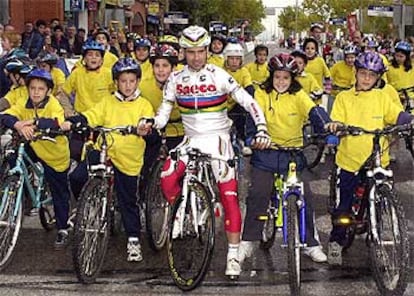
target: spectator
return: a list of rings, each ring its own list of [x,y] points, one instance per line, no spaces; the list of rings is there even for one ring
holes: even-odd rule
[[[10,24],[6,24],[4,27],[4,32],[10,32],[15,31],[15,27],[14,26]]]
[[[81,55],[82,53],[82,47],[85,41],[86,34],[86,30],[82,28],[79,28],[77,33],[75,37],[76,37],[76,41],[72,50],[73,54],[77,55]]]
[[[71,24],[67,27],[66,32],[66,37],[68,41],[70,49],[71,52],[76,55],[80,55],[81,53],[81,48],[83,43],[83,39],[81,42],[77,37],[77,32],[76,27],[72,24]]]
[[[60,20],[57,18],[53,18],[52,20],[51,18],[50,24],[50,28],[53,30],[56,26],[60,25]]]
[[[2,56],[3,52],[3,48],[1,42],[2,44],[2,35],[4,32],[4,27],[1,23],[0,26],[0,57]]]
[[[46,35],[44,39],[43,50],[44,51],[49,53],[56,54],[57,49],[53,47],[52,44],[52,37],[48,35]]]
[[[33,29],[33,23],[29,22],[26,22],[25,31],[22,35],[22,47],[26,52],[29,56],[29,57],[33,59],[37,57],[39,53],[42,49],[44,42],[44,35],[47,24],[44,20],[37,20],[36,23],[36,29]]]
[[[52,47],[56,49],[56,53],[60,56],[65,56],[63,57],[69,56],[72,54],[69,43],[68,39],[64,36],[63,27],[59,25],[56,25],[53,29],[54,33],[52,37]]]

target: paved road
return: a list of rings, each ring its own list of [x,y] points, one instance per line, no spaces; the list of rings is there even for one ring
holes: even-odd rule
[[[173,285],[167,266],[165,251],[156,254],[150,250],[144,240],[144,261],[140,263],[126,263],[126,239],[122,233],[111,238],[109,248],[101,275],[96,284],[87,286],[78,283],[73,271],[71,247],[64,251],[53,251],[54,231],[46,232],[42,229],[36,217],[26,217],[12,264],[2,274],[0,285],[0,295],[111,295],[115,294],[130,295],[172,295],[181,294],[180,290]],[[227,280],[224,276],[226,246],[220,218],[218,219],[217,234],[219,238],[214,253],[214,257],[203,285],[187,295],[289,295],[286,260],[286,251],[280,247],[280,236],[269,253],[259,250],[254,258],[246,262],[243,273],[237,282]],[[344,267],[334,268],[326,264],[317,264],[304,257],[302,269],[303,281],[303,295],[378,295],[369,267],[368,253],[363,237],[357,239],[344,258]],[[401,146],[398,152],[398,162],[394,165],[396,189],[405,207],[408,221],[411,241],[414,245],[414,204],[412,200],[414,185],[414,177],[413,162],[406,151]],[[321,165],[312,173],[306,172],[303,177],[310,184],[316,203],[317,225],[325,250],[330,227],[329,217],[326,213],[325,201],[328,191],[328,175],[330,164]],[[248,184],[245,177],[242,181],[241,204],[243,208]],[[410,283],[405,295],[414,295],[414,279],[411,275]],[[248,176],[248,166],[246,166],[246,177]],[[413,258],[413,247],[411,252]]]

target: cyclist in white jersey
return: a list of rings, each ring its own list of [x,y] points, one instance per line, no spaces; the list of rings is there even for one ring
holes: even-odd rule
[[[167,124],[171,110],[176,103],[179,107],[185,132],[184,141],[176,147],[192,147],[200,149],[202,152],[231,158],[234,154],[229,134],[232,123],[227,114],[227,95],[230,94],[234,100],[249,112],[258,129],[254,142],[254,148],[259,149],[269,148],[270,140],[267,131],[265,118],[258,104],[224,69],[211,64],[207,64],[207,49],[210,43],[210,37],[204,28],[197,26],[190,26],[184,30],[179,45],[184,48],[187,65],[181,70],[172,73],[164,88],[163,101],[153,120],[144,119],[140,122],[139,127],[148,130],[152,127],[159,129]],[[235,177],[235,170],[223,162],[213,161],[212,166],[214,174],[218,184],[220,199],[224,209],[224,225],[229,246],[227,255],[226,276],[235,277],[240,275],[241,268],[238,259],[238,251],[240,240],[241,222],[241,214],[238,202],[237,189],[237,181]],[[181,188],[179,182],[184,172],[187,159],[183,157],[177,163],[168,158],[161,176],[161,185],[163,193],[171,204],[179,196]]]

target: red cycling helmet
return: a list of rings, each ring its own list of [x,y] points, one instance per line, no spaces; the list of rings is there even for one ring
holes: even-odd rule
[[[273,72],[277,70],[282,71],[286,71],[292,73],[293,75],[297,74],[299,69],[295,59],[292,55],[286,53],[283,53],[275,55],[269,60],[268,66],[269,72]]]

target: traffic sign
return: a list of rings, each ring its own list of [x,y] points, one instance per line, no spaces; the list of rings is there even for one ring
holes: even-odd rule
[[[367,15],[370,16],[391,17],[393,17],[394,8],[391,6],[380,6],[370,5],[368,6]]]

